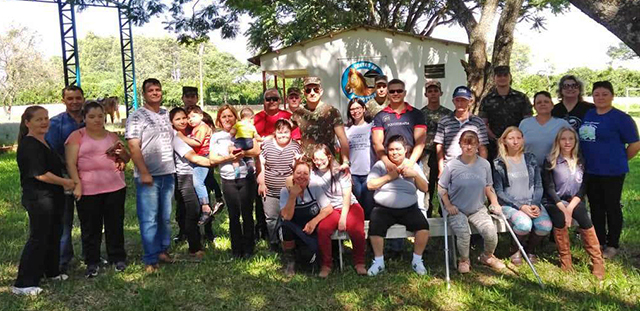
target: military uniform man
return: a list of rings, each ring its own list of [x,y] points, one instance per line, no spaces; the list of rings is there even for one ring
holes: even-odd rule
[[[388,79],[386,75],[379,75],[374,79],[376,90],[375,97],[371,99],[366,103],[366,107],[365,118],[373,120],[374,116],[388,106],[389,102],[387,89],[388,85]]]

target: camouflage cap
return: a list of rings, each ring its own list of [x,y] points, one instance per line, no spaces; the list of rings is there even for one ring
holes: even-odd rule
[[[430,87],[434,86],[441,90],[441,83],[439,81],[435,80],[427,80],[425,84],[425,90],[429,88]]]
[[[187,86],[183,86],[182,90],[182,94],[183,96],[194,95],[198,95],[198,89],[197,87]]]
[[[321,78],[317,77],[305,77],[303,81],[303,86],[311,85],[313,84],[317,85],[321,85],[322,83]]]
[[[374,82],[376,84],[380,83],[384,83],[387,84],[388,82],[388,77],[386,75],[382,75],[382,74],[375,77]]]
[[[292,87],[287,90],[287,96],[294,94],[300,95],[302,94],[300,89],[296,87]]]
[[[510,67],[505,65],[501,65],[503,66],[496,66],[494,69],[494,74],[510,74]]]

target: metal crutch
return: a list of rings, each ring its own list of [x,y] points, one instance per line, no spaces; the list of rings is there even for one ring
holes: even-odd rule
[[[450,289],[450,275],[449,258],[449,254],[448,233],[448,213],[444,212],[443,214],[444,222],[444,240],[445,244],[444,248],[445,256],[446,281],[447,285],[447,289]]]
[[[512,237],[516,243],[522,255],[523,256],[530,267],[532,271],[536,277],[541,287],[543,288],[545,287],[541,279],[536,270],[518,239],[510,224],[507,219],[505,215],[501,213],[501,216]]]

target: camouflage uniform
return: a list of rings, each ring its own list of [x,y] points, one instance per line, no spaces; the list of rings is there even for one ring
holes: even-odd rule
[[[375,98],[375,97],[369,100],[366,104],[366,108],[365,117],[371,120],[375,117],[375,115],[381,111],[389,105],[390,101],[388,96],[386,96],[384,101],[382,105],[378,104],[378,103]]]
[[[507,127],[512,126],[518,126],[523,119],[533,114],[532,105],[528,97],[523,93],[510,88],[509,92],[505,97],[498,94],[495,88],[482,99],[478,116],[484,119],[488,119],[488,128],[499,138]],[[488,147],[490,160],[496,157],[496,141],[491,140]]]
[[[443,117],[453,113],[451,110],[441,105],[439,108],[433,111],[424,106],[421,110],[424,116],[427,127],[426,144],[421,159],[423,171],[428,180],[429,184],[428,192],[425,196],[425,208],[427,208],[427,216],[431,218],[433,211],[433,207],[431,203],[435,192],[435,185],[437,184],[438,176],[438,164],[436,150],[436,144],[433,142],[435,137],[439,120]]]
[[[301,138],[303,149],[309,157],[315,145],[322,143],[327,145],[333,154],[336,154],[335,146],[336,144],[334,126],[344,125],[342,117],[338,109],[321,101],[317,106],[315,110],[310,111],[306,105],[299,108],[295,111],[291,119],[298,124],[301,132]]]

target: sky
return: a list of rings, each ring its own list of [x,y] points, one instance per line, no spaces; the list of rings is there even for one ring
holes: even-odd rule
[[[529,45],[531,49],[531,62],[530,73],[560,73],[574,67],[589,67],[593,69],[606,68],[610,60],[606,53],[608,46],[617,45],[621,41],[605,28],[589,18],[573,6],[567,14],[556,16],[545,13],[547,29],[540,32],[531,29],[529,24],[521,23],[516,26],[515,41]],[[57,6],[53,4],[29,2],[13,0],[0,1],[0,34],[13,26],[25,26],[37,32],[40,37],[39,50],[47,56],[61,55],[61,42]],[[119,36],[117,10],[110,8],[89,8],[76,14],[76,29],[80,40],[88,33],[92,32],[100,36]],[[253,56],[246,44],[247,40],[241,35],[231,40],[221,38],[218,30],[209,36],[218,49],[230,53],[243,63]],[[133,29],[134,36],[139,35],[151,37],[175,37],[175,34],[168,32],[162,23],[166,17],[156,17],[149,23]],[[432,37],[467,43],[466,34],[461,27],[437,27]],[[640,70],[640,59],[614,64],[631,69]],[[248,29],[250,19],[245,16],[241,21],[241,33]],[[490,40],[494,37],[495,33],[490,35]]]

